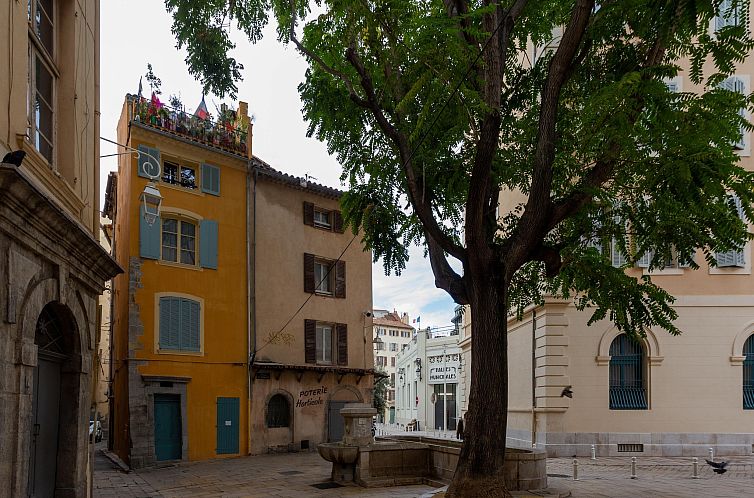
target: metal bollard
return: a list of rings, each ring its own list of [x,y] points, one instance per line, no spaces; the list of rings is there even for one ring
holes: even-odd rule
[[[573,479],[574,481],[578,481],[578,461],[575,459],[574,458],[572,463],[573,465]]]
[[[708,450],[709,456],[710,461],[714,461],[714,452],[712,447],[711,446]]]
[[[698,471],[698,459],[697,457],[693,457],[692,462],[693,471],[692,476],[693,479],[697,479],[699,478]]]
[[[592,445],[591,446],[591,460],[596,460],[596,449],[594,444]]]
[[[636,471],[636,457],[632,457],[631,462],[631,474],[630,478],[632,479],[636,479],[637,478]]]

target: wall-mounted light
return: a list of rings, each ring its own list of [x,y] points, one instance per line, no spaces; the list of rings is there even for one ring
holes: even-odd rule
[[[157,219],[159,218],[162,199],[159,189],[152,183],[148,183],[140,195],[140,199],[143,204],[144,210],[144,219],[150,226],[154,224]]]
[[[421,373],[422,369],[421,359],[420,358],[416,358],[415,360],[415,364],[417,365],[416,369],[416,373],[419,381],[423,380],[422,379]]]

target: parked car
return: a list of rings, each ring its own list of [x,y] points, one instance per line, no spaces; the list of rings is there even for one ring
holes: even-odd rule
[[[89,437],[90,443],[94,438],[94,442],[100,442],[103,438],[103,434],[101,424],[99,420],[96,421],[96,431],[95,428],[95,421],[90,419],[89,428]]]

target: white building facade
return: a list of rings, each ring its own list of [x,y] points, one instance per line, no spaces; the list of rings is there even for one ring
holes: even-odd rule
[[[385,310],[375,309],[373,313],[373,337],[375,341],[374,361],[376,369],[382,369],[389,377],[389,383],[386,394],[386,408],[384,413],[380,414],[384,423],[395,423],[395,407],[397,370],[396,365],[398,353],[410,343],[414,335],[414,328],[410,326],[408,314],[403,313],[399,316],[397,311],[389,312]]]
[[[458,334],[433,338],[426,328],[417,332],[416,337],[397,357],[396,414],[396,423],[409,426],[414,421],[416,430],[455,430],[458,421],[464,414],[466,387],[460,383],[465,366],[462,357]]]

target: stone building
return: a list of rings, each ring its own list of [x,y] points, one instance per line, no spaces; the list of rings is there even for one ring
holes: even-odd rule
[[[710,446],[717,455],[751,455],[754,442],[754,279],[752,272],[752,242],[748,242],[741,251],[717,254],[718,266],[709,266],[700,252],[694,257],[700,268],[694,271],[674,256],[663,269],[648,271],[645,258],[626,271],[634,277],[649,277],[677,299],[672,305],[679,317],[674,323],[683,333],[676,337],[659,328],[646,330],[646,338],[639,344],[629,340],[607,319],[588,325],[590,310],[578,311],[573,302],[547,297],[544,305],[527,309],[521,321],[508,319],[509,372],[508,445],[530,446],[532,439],[551,456],[589,455],[593,444],[598,455],[705,456]],[[751,57],[736,67],[735,74],[726,81],[729,87],[750,94],[754,63]],[[666,82],[671,91],[688,92],[704,91],[689,79],[689,60],[679,60],[680,76]],[[742,139],[733,146],[746,170],[754,170],[751,132],[742,128]],[[461,345],[465,362],[471,360],[471,313],[465,313]],[[501,213],[511,209],[521,199],[506,193],[501,196]],[[602,252],[615,263],[621,263],[618,251],[606,243]],[[719,16],[709,24],[711,31],[736,19]],[[563,389],[571,386],[572,399],[563,395]],[[469,369],[464,369],[463,382],[469,384]],[[751,121],[750,111],[741,109],[746,119]]]
[[[386,393],[386,410],[380,415],[385,423],[395,423],[396,367],[396,359],[398,352],[402,351],[411,341],[414,335],[414,329],[409,323],[409,317],[406,312],[399,316],[396,311],[390,312],[382,310],[373,310],[373,340],[380,339],[374,343],[375,355],[374,362],[375,368],[384,370],[390,379]]]
[[[353,234],[345,233],[338,205],[341,192],[281,173],[252,155],[251,128],[245,102],[236,110],[226,109],[213,121],[136,96],[127,96],[118,127],[118,143],[140,153],[120,156],[117,178],[109,188],[117,191],[114,213],[114,255],[127,272],[115,281],[113,365],[114,406],[112,411],[113,449],[135,469],[159,462],[197,460],[282,450],[314,449],[319,442],[340,438],[343,423],[338,411],[346,402],[370,400],[372,383],[371,341],[365,339],[371,324],[364,312],[371,310],[371,259]],[[148,220],[141,198],[147,188],[158,188],[162,197],[159,218]]]
[[[0,125],[0,199],[0,413],[0,496],[74,497],[87,495],[88,425],[92,401],[95,342],[99,328],[98,299],[109,279],[121,271],[99,243],[99,1],[87,0],[75,3],[51,0],[44,2],[6,2],[0,17],[0,29],[3,49],[0,53],[0,98],[4,103]],[[77,67],[88,67],[89,71],[73,71]]]

